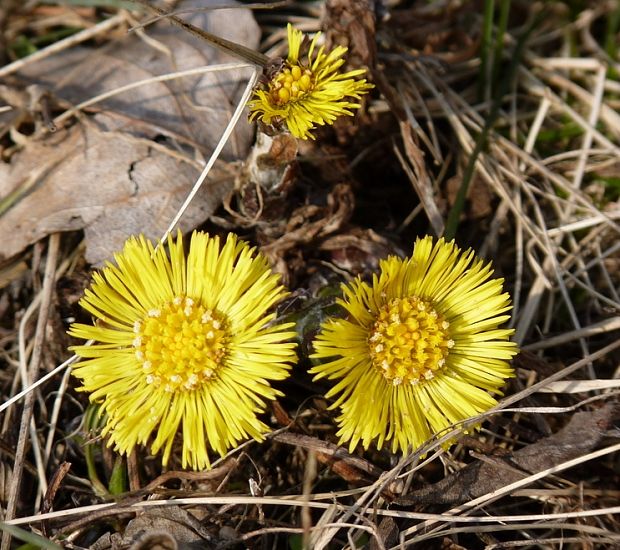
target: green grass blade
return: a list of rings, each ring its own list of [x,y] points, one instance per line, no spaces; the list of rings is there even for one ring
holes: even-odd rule
[[[483,100],[490,95],[491,85],[491,73],[490,69],[493,65],[492,58],[492,39],[494,19],[495,0],[485,0],[484,6],[482,35],[481,39],[480,52],[481,63],[480,68],[478,88],[478,95],[480,100]]]
[[[467,164],[461,185],[457,193],[454,204],[448,215],[444,235],[447,240],[453,239],[457,231],[461,214],[464,208],[467,193],[474,173],[476,161],[480,154],[486,147],[488,136],[498,116],[503,98],[509,90],[521,62],[525,45],[531,33],[545,17],[546,11],[542,9],[517,42],[507,73],[502,80],[493,100],[490,111]]]
[[[21,528],[4,522],[0,522],[0,531],[7,532],[13,537],[41,549],[48,550],[62,550],[62,547],[39,535],[32,533]]]

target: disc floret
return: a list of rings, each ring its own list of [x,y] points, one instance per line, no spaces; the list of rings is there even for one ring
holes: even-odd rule
[[[225,362],[227,348],[230,337],[224,316],[207,308],[188,297],[177,296],[171,301],[164,304],[160,308],[152,309],[142,321],[135,324],[136,336],[133,343],[137,360],[141,362],[147,384],[151,384],[156,388],[162,387],[166,392],[191,391],[202,388],[216,377],[219,369]]]
[[[449,350],[455,345],[448,332],[449,322],[443,319],[433,307],[430,301],[414,296],[401,298],[395,298],[379,308],[376,320],[370,330],[369,343],[369,352],[374,368],[389,382],[396,386],[402,383],[416,384],[421,380],[431,380],[437,372],[445,366]]]
[[[299,101],[312,92],[313,86],[313,75],[311,70],[298,64],[295,64],[290,67],[286,67],[274,78],[272,88],[270,92],[270,97],[273,103],[277,105],[283,105],[290,101]]]

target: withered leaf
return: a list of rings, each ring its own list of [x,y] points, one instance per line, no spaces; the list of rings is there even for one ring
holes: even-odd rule
[[[76,47],[27,65],[16,76],[18,82],[24,86],[36,84],[50,91],[54,97],[74,105],[104,93],[138,81],[174,72],[226,63],[233,63],[238,61],[163,19],[141,31],[117,36],[115,40],[97,48]],[[214,148],[227,124],[252,71],[247,68],[211,73],[160,82],[151,82],[95,104],[98,123],[110,130],[124,130],[141,136],[154,138],[163,135],[196,145],[205,155]],[[183,17],[188,21],[199,27],[251,48],[258,47],[260,31],[249,9],[225,9],[221,10],[205,10]],[[223,158],[234,159],[245,156],[253,135],[252,126],[241,120],[223,152]],[[177,3],[176,9],[204,8],[204,2],[194,0]]]
[[[394,499],[396,504],[407,506],[440,504],[458,505],[499,489],[526,477],[588,453],[597,447],[620,416],[620,408],[613,403],[594,411],[576,412],[567,425],[558,432],[516,451],[509,456],[495,457],[493,462],[476,462],[434,484],[414,491],[405,496]]]
[[[189,192],[199,173],[198,167],[187,159],[149,141],[120,132],[102,131],[92,124],[84,123],[51,135],[40,141],[30,140],[21,152],[14,154],[11,164],[0,164],[0,197],[12,197],[12,204],[0,214],[0,233],[12,237],[0,240],[0,258],[13,256],[43,237],[54,232],[84,229],[87,249],[86,258],[89,263],[99,264],[112,258],[112,254],[120,249],[128,235],[142,233],[154,240],[161,236]],[[223,162],[211,174],[181,220],[179,227],[184,233],[202,222],[220,205],[223,197],[232,187],[233,175]]]
[[[21,150],[10,158],[10,164],[0,166],[0,230],[13,238],[2,240],[0,258],[13,256],[51,232],[84,229],[87,247],[86,260],[98,265],[111,257],[130,234],[143,233],[152,240],[161,237],[189,192],[199,173],[200,165],[194,159],[208,156],[218,141],[234,110],[252,69],[246,68],[161,82],[152,82],[95,104],[96,114],[66,120],[57,135],[44,137],[34,136],[20,140]],[[177,71],[237,61],[163,19],[146,30],[120,35],[97,47],[75,47],[27,65],[12,78],[13,89],[30,89],[34,85],[46,90],[63,106],[79,103],[131,83]],[[260,32],[251,12],[246,9],[201,10],[185,17],[194,24],[249,47],[257,47]],[[202,222],[217,208],[232,185],[231,172],[219,164],[178,225],[183,232]],[[241,120],[224,150],[222,158],[237,159],[246,157],[253,133],[252,127]],[[177,9],[201,8],[204,4],[195,0],[178,3]]]
[[[176,506],[167,506],[154,510],[146,510],[129,522],[123,534],[118,533],[102,535],[91,547],[95,550],[110,550],[120,548],[128,548],[132,550],[176,550],[188,550],[192,548],[208,549],[215,547],[215,541],[212,535],[191,513]]]

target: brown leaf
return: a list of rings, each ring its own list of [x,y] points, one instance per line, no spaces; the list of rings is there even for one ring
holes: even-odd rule
[[[612,404],[592,412],[588,411],[575,413],[568,424],[558,432],[535,443],[518,450],[510,455],[501,457],[493,457],[493,462],[476,462],[434,484],[415,491],[394,501],[400,505],[446,504],[451,506],[464,503],[518,481],[529,475],[542,471],[592,451],[602,440],[620,414],[620,409]]]
[[[110,550],[120,548],[129,548],[133,550],[155,549],[160,550],[188,550],[192,548],[214,548],[215,538],[192,514],[176,506],[167,506],[156,510],[146,510],[129,522],[123,534],[117,533],[104,535],[90,546],[95,550]]]
[[[49,136],[41,141],[30,140],[22,151],[14,155],[10,165],[0,164],[0,197],[12,197],[13,205],[0,215],[0,232],[12,238],[0,240],[0,258],[12,256],[51,232],[85,229],[86,258],[90,263],[101,264],[119,250],[128,236],[141,233],[152,239],[158,239],[186,197],[198,175],[198,169],[189,161],[149,141],[118,132],[105,132],[88,123]],[[219,206],[223,197],[232,187],[232,174],[221,166],[203,186],[178,225],[184,233],[202,222]]]
[[[153,530],[155,531],[148,532],[144,535],[130,547],[130,550],[177,550],[179,546],[173,536],[164,531]]]
[[[148,42],[137,33],[124,34],[113,42],[99,48],[75,47],[26,66],[16,77],[25,85],[36,83],[50,90],[57,98],[76,104],[108,91],[145,79],[173,72],[224,63],[233,63],[237,60],[163,20],[145,29]],[[97,115],[98,123],[111,130],[122,128],[142,136],[154,138],[163,134],[199,146],[204,152],[210,152],[218,141],[234,109],[252,70],[245,68],[227,72],[211,73],[163,82],[154,82],[133,89],[94,105],[97,111],[103,110],[106,116]],[[188,22],[251,48],[258,47],[260,31],[250,11],[246,9],[217,9],[183,16]],[[237,158],[246,154],[253,135],[253,128],[242,119],[224,151],[224,158]],[[177,9],[204,8],[204,2],[193,0],[178,3]]]

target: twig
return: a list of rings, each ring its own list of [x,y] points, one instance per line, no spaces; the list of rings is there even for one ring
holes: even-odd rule
[[[30,363],[30,380],[34,381],[37,378],[45,340],[45,331],[51,306],[60,238],[58,232],[50,235],[43,283],[41,304],[36,327],[34,351]],[[9,490],[9,495],[4,519],[11,519],[15,516],[21,483],[26,450],[27,434],[32,416],[35,397],[35,392],[30,392],[26,396],[21,420],[13,473]],[[11,543],[11,534],[5,531],[2,536],[1,550],[9,550]]]
[[[454,508],[445,513],[446,518],[442,521],[447,522],[453,521],[447,517],[455,515],[466,513],[475,509],[481,505],[487,505],[503,496],[510,494],[514,490],[531,484],[540,479],[542,479],[551,474],[563,471],[596,458],[600,457],[620,451],[620,443],[619,443],[561,463],[557,465],[526,477],[513,483],[504,486],[497,490],[470,501],[470,502]],[[405,541],[406,537],[421,532],[427,532],[430,527],[438,522],[435,520],[427,520],[411,528],[401,532],[401,541]],[[614,507],[615,513],[620,513],[620,506]],[[536,515],[537,520],[541,518],[541,515]],[[398,550],[397,546],[392,550]],[[517,517],[513,515],[513,519]]]
[[[78,359],[78,356],[74,355],[39,379],[31,384],[20,392],[12,397],[1,405],[0,406],[0,413],[12,405],[26,395],[30,393],[40,385],[41,385],[54,376],[66,368]],[[88,345],[92,343],[92,339],[85,344]]]

